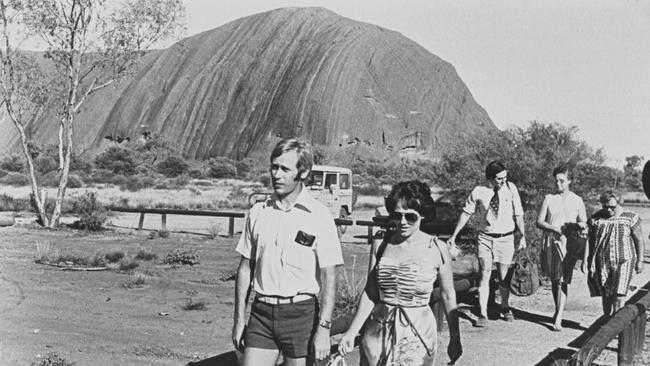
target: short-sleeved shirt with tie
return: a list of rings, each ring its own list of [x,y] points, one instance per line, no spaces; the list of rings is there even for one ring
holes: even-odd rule
[[[511,182],[507,182],[507,184],[503,184],[497,192],[499,196],[499,207],[496,219],[489,222],[487,216],[490,202],[495,192],[492,188],[482,186],[478,186],[473,189],[466,201],[463,211],[470,215],[474,214],[477,210],[480,211],[478,230],[487,233],[501,234],[514,231],[515,227],[514,217],[523,215],[523,210],[517,187]]]
[[[324,205],[317,201],[303,187],[294,204],[286,210],[280,207],[277,197],[273,195],[267,200],[254,205],[249,212],[243,232],[236,249],[243,257],[254,261],[253,289],[260,295],[290,297],[300,294],[310,294],[317,295],[320,291],[320,268],[343,264],[342,250],[332,215]],[[305,245],[310,241],[300,238],[314,236],[312,246]]]

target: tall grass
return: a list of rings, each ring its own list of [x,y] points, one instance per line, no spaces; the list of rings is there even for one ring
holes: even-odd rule
[[[354,314],[357,308],[359,301],[364,289],[365,281],[365,276],[359,279],[356,273],[357,261],[356,254],[352,258],[352,267],[349,272],[345,267],[342,268],[337,286],[337,292],[334,313],[334,319],[345,315]]]

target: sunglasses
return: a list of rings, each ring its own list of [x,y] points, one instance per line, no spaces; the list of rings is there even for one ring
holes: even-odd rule
[[[420,215],[416,212],[398,212],[394,211],[389,214],[389,220],[397,222],[401,222],[403,218],[404,219],[410,224],[412,224],[416,222],[420,219]]]
[[[607,210],[615,210],[617,207],[617,205],[603,205],[603,208]]]

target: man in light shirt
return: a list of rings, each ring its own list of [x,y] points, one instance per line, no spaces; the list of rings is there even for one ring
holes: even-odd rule
[[[514,318],[508,302],[510,292],[509,285],[505,280],[514,255],[515,247],[513,231],[517,229],[521,235],[519,249],[526,248],[523,211],[517,188],[513,183],[507,181],[507,171],[505,165],[499,161],[492,161],[486,167],[486,177],[488,185],[475,187],[467,199],[461,215],[454,231],[447,244],[453,245],[458,234],[474,213],[479,212],[478,258],[481,271],[481,277],[479,287],[479,298],[480,314],[475,324],[478,327],[487,327],[487,309],[489,294],[489,284],[493,263],[496,263],[500,279],[500,287],[502,312],[506,321],[512,321]]]
[[[329,355],[331,318],[335,302],[336,286],[336,266],[343,264],[341,248],[333,218],[326,207],[311,197],[303,184],[313,165],[312,156],[306,143],[296,139],[281,140],[275,147],[271,155],[270,173],[274,194],[267,200],[256,204],[251,208],[241,237],[236,249],[241,255],[236,282],[234,321],[232,339],[235,347],[243,351],[243,366],[275,366],[279,353],[283,356],[285,365],[300,366],[311,362],[312,355],[320,361]],[[245,326],[245,316],[248,294],[252,287],[256,294],[247,328]],[[316,297],[322,293],[320,305]]]

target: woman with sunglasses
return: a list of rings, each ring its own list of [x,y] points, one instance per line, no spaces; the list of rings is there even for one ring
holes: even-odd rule
[[[603,315],[610,316],[623,306],[632,277],[634,272],[639,273],[643,272],[644,242],[641,224],[641,220],[638,214],[624,209],[618,205],[618,198],[611,190],[601,194],[600,201],[602,209],[594,214],[588,222],[589,229],[588,264],[588,283],[591,296],[602,296]]]
[[[564,166],[558,166],[553,171],[556,193],[546,195],[542,204],[537,220],[536,227],[543,230],[543,236],[540,257],[542,271],[552,282],[552,291],[555,307],[552,330],[557,331],[562,331],[562,319],[568,293],[568,286],[571,282],[573,270],[578,259],[582,259],[585,244],[584,237],[587,219],[585,207],[582,199],[577,195],[569,190],[570,180],[568,168]]]
[[[339,344],[339,353],[345,355],[353,350],[355,338],[363,326],[360,365],[433,365],[437,349],[437,324],[429,303],[435,280],[439,280],[442,297],[450,333],[450,340],[447,351],[453,364],[462,354],[458,321],[457,307],[449,252],[445,243],[419,230],[423,218],[434,209],[428,185],[421,182],[411,181],[396,184],[384,201],[393,227],[380,239],[374,241],[371,250],[367,282],[355,315],[348,330],[342,337]]]

